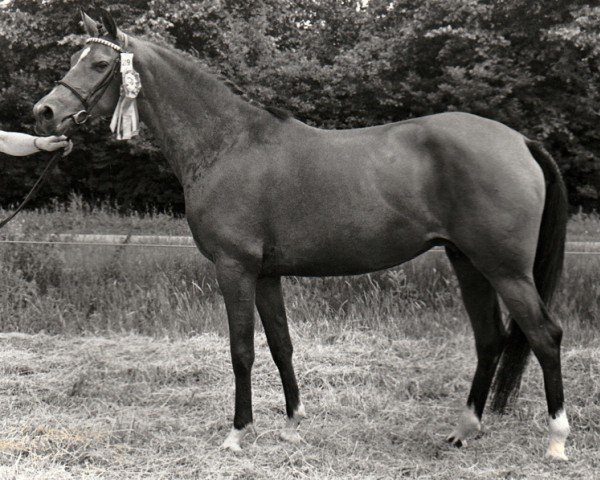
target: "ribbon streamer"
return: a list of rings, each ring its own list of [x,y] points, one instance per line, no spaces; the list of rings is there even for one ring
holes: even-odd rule
[[[121,95],[111,121],[110,128],[115,135],[117,140],[127,140],[139,134],[139,117],[136,99]]]

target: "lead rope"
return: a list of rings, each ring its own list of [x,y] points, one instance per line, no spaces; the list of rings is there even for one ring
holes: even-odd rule
[[[0,229],[10,222],[27,204],[31,199],[35,195],[46,179],[48,173],[52,168],[57,161],[62,155],[62,150],[59,150],[51,157],[39,178],[38,179],[27,195],[14,212],[6,218],[0,222]]]

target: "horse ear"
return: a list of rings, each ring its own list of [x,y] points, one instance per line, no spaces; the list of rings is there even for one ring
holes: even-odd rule
[[[110,12],[102,8],[101,11],[102,22],[106,31],[111,38],[117,40],[119,31],[115,21]]]
[[[80,9],[80,11],[85,31],[91,37],[98,37],[99,33],[98,27],[95,21],[85,13],[83,9]]]

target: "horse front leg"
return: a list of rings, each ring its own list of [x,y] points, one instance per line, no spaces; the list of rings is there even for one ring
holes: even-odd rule
[[[287,423],[280,436],[283,440],[293,443],[301,442],[301,438],[297,431],[301,419],[305,417],[305,411],[299,397],[299,391],[292,362],[293,348],[289,332],[280,277],[262,277],[258,280],[256,292],[256,305],[264,328],[271,354],[280,374],[285,397],[287,418]]]
[[[235,409],[233,427],[221,447],[237,452],[241,450],[241,441],[252,425],[251,369],[254,361],[254,306],[257,275],[239,262],[231,260],[222,260],[217,263],[217,279],[224,298],[228,318],[231,355],[235,379]]]

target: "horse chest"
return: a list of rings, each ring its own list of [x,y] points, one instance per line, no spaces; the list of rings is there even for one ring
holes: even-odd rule
[[[187,214],[187,218],[195,243],[203,255],[213,262],[220,256],[258,261],[262,256],[262,242],[260,234],[251,228],[252,222],[242,221],[230,215],[222,215],[217,212],[205,211],[201,213],[197,211]]]

